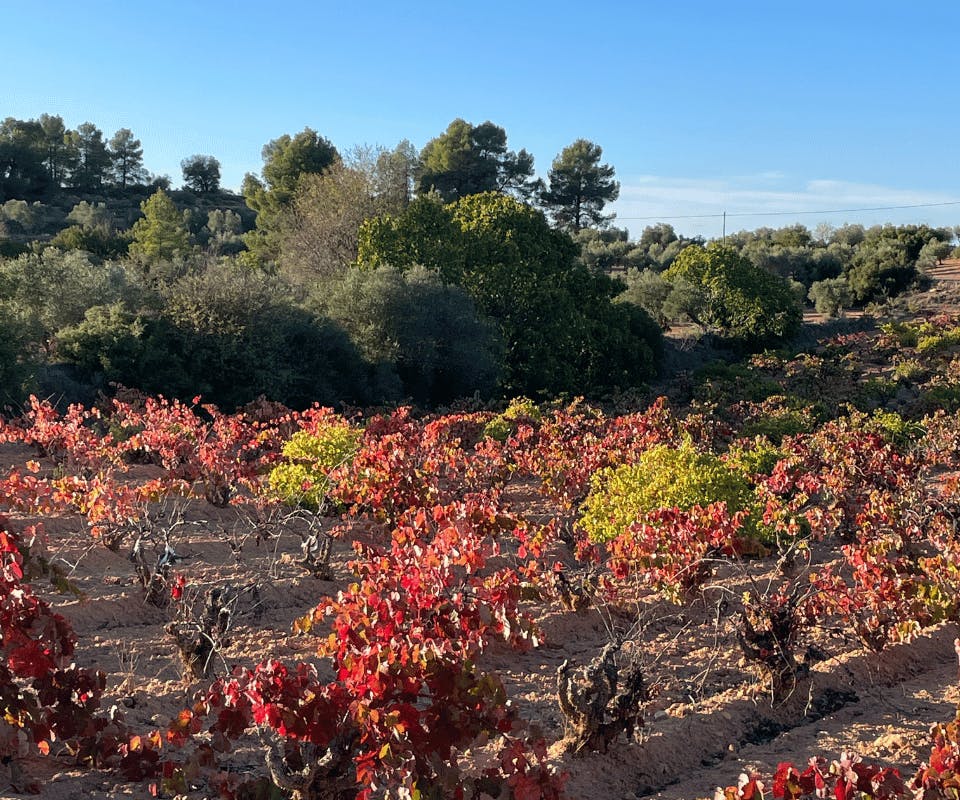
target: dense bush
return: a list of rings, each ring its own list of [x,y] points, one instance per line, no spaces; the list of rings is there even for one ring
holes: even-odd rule
[[[566,392],[581,392],[595,395],[603,391],[618,391],[642,386],[642,379],[654,377],[659,371],[664,352],[664,342],[660,326],[644,309],[625,303],[605,303],[594,309],[585,326],[587,339],[592,345],[581,354],[581,374],[568,385]]]
[[[761,239],[754,239],[743,248],[742,253],[757,267],[786,279],[798,280],[804,287],[804,292],[817,282],[834,278],[841,274],[844,262],[844,253],[839,247],[814,247],[808,236],[806,242],[799,238],[791,246]],[[796,230],[788,228],[788,232]]]
[[[196,275],[185,277],[166,289],[162,316],[177,332],[186,372],[192,374],[195,390],[227,407],[238,406],[262,394],[297,408],[316,402],[332,405],[340,401],[361,402],[367,399],[366,371],[361,358],[337,326],[297,306],[287,287],[275,277],[223,263]]]
[[[436,406],[478,392],[483,396],[491,395],[499,373],[500,345],[495,326],[478,312],[474,302],[458,287],[444,285],[437,274],[422,267],[416,267],[404,272],[385,266],[368,270],[351,270],[342,279],[322,287],[315,302],[319,309],[341,326],[373,369],[372,397],[377,402],[410,398],[419,403]]]
[[[830,317],[837,317],[844,309],[852,304],[854,297],[849,285],[844,278],[831,278],[815,282],[810,288],[808,295],[817,312]]]
[[[437,272],[445,283],[459,285],[475,302],[481,312],[497,323],[504,345],[502,389],[511,394],[544,395],[562,393],[594,393],[598,390],[636,385],[655,374],[660,335],[656,324],[633,312],[613,308],[611,300],[623,289],[620,283],[585,266],[577,257],[577,247],[567,234],[552,229],[543,214],[507,196],[492,191],[463,198],[448,207],[424,197],[413,203],[404,213],[368,221],[360,228],[359,263],[405,269],[417,263]]]
[[[0,261],[0,309],[8,320],[15,321],[20,331],[20,337],[38,351],[48,352],[53,347],[56,334],[61,328],[82,323],[86,311],[95,305],[107,305],[122,300],[130,291],[128,279],[124,269],[117,264],[100,262],[81,252],[63,252],[54,248],[46,248],[39,254],[29,253],[12,260]]]
[[[928,264],[944,254],[953,238],[952,230],[932,228],[925,225],[907,225],[901,226],[885,225],[872,228],[866,232],[851,261],[845,269],[844,276],[858,301],[863,302],[888,298],[900,293],[916,283],[920,277],[919,264]]]
[[[297,431],[283,446],[282,451],[285,461],[273,468],[269,476],[269,484],[272,491],[286,504],[318,510],[324,501],[329,486],[328,475],[335,468],[349,462],[359,443],[361,432],[341,419],[335,418],[311,431]]]
[[[677,508],[684,510],[723,501],[730,513],[750,509],[755,498],[750,483],[741,471],[731,468],[714,455],[698,451],[687,441],[678,448],[662,445],[655,446],[643,453],[636,463],[601,469],[591,477],[591,492],[584,503],[580,526],[592,541],[600,542],[613,540],[645,514],[660,508]]]
[[[618,303],[628,303],[641,308],[645,311],[663,327],[688,318],[697,318],[704,303],[703,293],[697,286],[682,278],[676,277],[671,280],[661,273],[650,269],[641,270],[629,269],[625,278],[626,290],[616,298]]]
[[[542,414],[537,404],[528,398],[521,397],[513,399],[505,410],[487,423],[483,431],[484,436],[504,443],[516,430],[519,423],[538,424],[542,421]]]
[[[90,308],[83,321],[59,332],[56,354],[77,367],[90,383],[99,389],[115,383],[186,399],[199,394],[225,408],[240,406],[262,394],[294,407],[305,407],[316,401],[328,405],[344,402],[369,403],[368,368],[341,328],[299,307],[274,278],[225,265],[183,278],[163,290],[160,309],[115,304]]]
[[[882,241],[873,248],[861,248],[845,275],[846,280],[857,301],[863,303],[896,295],[908,288],[919,276],[914,261],[910,260],[906,246],[898,241]]]
[[[32,389],[32,383],[35,372],[35,365],[20,328],[14,321],[7,319],[0,319],[0,404],[18,404],[23,401]]]
[[[721,337],[753,346],[787,337],[796,332],[802,320],[802,310],[793,291],[785,280],[756,267],[733,249],[719,243],[712,243],[705,248],[695,245],[684,249],[664,275],[672,281],[681,278],[701,287],[705,297],[705,302],[696,321],[717,332]]]
[[[81,323],[63,328],[58,334],[55,355],[76,368],[78,378],[96,389],[107,389],[113,383],[184,398],[190,391],[192,375],[186,374],[182,351],[175,330],[165,321],[128,310],[121,302],[95,306],[87,310]]]

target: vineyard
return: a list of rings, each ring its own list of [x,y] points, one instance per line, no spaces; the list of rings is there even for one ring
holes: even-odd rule
[[[741,366],[717,365],[640,410],[605,411],[580,401],[542,405],[518,398],[505,411],[420,415],[405,407],[380,415],[340,414],[320,406],[298,413],[264,400],[229,415],[197,398],[191,405],[127,391],[99,405],[58,410],[40,399],[0,426],[1,692],[0,791],[4,796],[333,799],[386,797],[542,800],[589,797],[854,798],[950,798],[960,793],[960,731],[955,723],[960,638],[960,318],[922,314],[826,339],[804,353],[763,353]]]

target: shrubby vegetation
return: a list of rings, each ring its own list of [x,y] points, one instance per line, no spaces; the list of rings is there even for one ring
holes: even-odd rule
[[[722,501],[729,512],[748,511],[754,503],[753,488],[742,472],[726,464],[713,454],[696,450],[690,442],[684,442],[681,446],[657,445],[642,453],[636,463],[604,468],[596,472],[591,479],[591,491],[584,505],[580,525],[593,542],[607,542],[622,534],[631,524],[645,513],[664,508],[691,509],[695,506],[705,507]]]
[[[220,265],[200,274],[189,274],[155,290],[142,289],[136,303],[92,306],[81,323],[65,327],[58,335],[57,354],[76,367],[96,388],[105,389],[115,383],[180,397],[200,394],[226,407],[241,405],[262,394],[302,407],[311,403],[362,402],[369,400],[368,377],[358,351],[339,326],[298,306],[276,278],[243,270],[231,265]]]
[[[433,406],[475,394],[486,397],[494,392],[499,372],[501,344],[494,322],[479,313],[473,300],[459,287],[444,284],[436,273],[418,265],[404,272],[388,266],[367,270],[353,270],[329,287],[322,284],[313,301],[320,310],[346,332],[371,370],[371,388],[374,397],[391,400],[409,397],[421,404]]]
[[[726,342],[757,349],[789,338],[798,327],[800,304],[809,300],[826,314],[887,298],[918,282],[920,271],[951,252],[954,231],[921,226],[762,229],[727,236],[726,246],[683,237],[666,223],[648,226],[633,242],[604,209],[620,188],[598,145],[580,138],[556,156],[544,180],[537,179],[531,153],[508,148],[506,131],[491,122],[454,121],[419,152],[406,140],[394,147],[341,149],[312,129],[278,137],[264,146],[262,171],[245,177],[241,196],[220,188],[220,164],[214,156],[193,153],[182,160],[183,187],[145,170],[141,143],[128,128],[107,137],[91,122],[70,130],[60,117],[42,115],[36,120],[5,119],[0,125],[0,303],[8,330],[1,356],[6,400],[16,402],[28,387],[85,400],[120,383],[185,399],[200,392],[209,400],[233,407],[264,393],[296,407],[320,402],[448,404],[465,395],[488,401],[520,394],[538,398],[559,394],[597,396],[641,386],[658,374],[663,348],[661,329],[688,322]]]
[[[508,391],[533,395],[594,391],[598,389],[631,386],[654,375],[660,346],[658,329],[646,316],[612,304],[621,287],[606,275],[587,268],[577,260],[577,247],[569,236],[550,227],[542,213],[508,196],[491,192],[470,196],[449,205],[428,197],[416,200],[403,214],[372,219],[361,227],[358,262],[363,266],[391,265],[403,269],[417,263],[436,270],[442,279],[463,288],[484,314],[496,321],[505,348],[503,385]]]
[[[341,419],[332,419],[316,426],[313,431],[301,430],[293,434],[282,448],[283,463],[279,464],[270,471],[268,482],[271,490],[288,506],[301,506],[316,512],[321,508],[331,487],[329,476],[332,471],[348,463],[359,446],[361,431]]]
[[[801,225],[777,230],[764,229],[728,237],[732,244],[756,264],[784,276],[797,280],[812,291],[811,298],[816,304],[818,296],[824,313],[838,313],[843,307],[891,297],[903,291],[921,278],[921,270],[951,253],[954,231],[922,225],[877,226],[867,229],[859,225],[846,225],[836,229],[827,227],[819,231],[821,238],[816,238]]]
[[[795,294],[785,280],[758,267],[732,249],[714,242],[705,248],[695,245],[683,250],[663,276],[669,280],[679,279],[696,288],[701,300],[699,304],[692,303],[687,312],[694,321],[728,339],[753,344],[782,340],[797,332],[802,318],[802,310]]]

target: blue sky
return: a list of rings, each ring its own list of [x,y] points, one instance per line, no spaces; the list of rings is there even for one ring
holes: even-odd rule
[[[181,2],[19,2],[0,0],[6,75],[0,94],[0,117],[34,118],[43,113],[60,114],[71,128],[89,119],[109,135],[126,126],[142,141],[146,168],[181,183],[180,160],[196,153],[219,158],[225,187],[237,189],[246,171],[260,171],[260,148],[271,139],[311,126],[343,150],[360,143],[393,146],[404,137],[420,148],[458,116],[476,124],[488,119],[505,128],[510,148],[530,150],[542,175],[562,148],[581,136],[601,145],[621,184],[617,223],[635,234],[661,218],[687,234],[720,235],[721,219],[677,217],[728,213],[727,230],[791,224],[907,222],[960,225],[960,205],[871,212],[821,213],[825,210],[960,202],[960,110],[954,41],[960,28],[958,0],[791,2],[565,2],[317,2]],[[780,211],[816,213],[775,216],[735,216]]]

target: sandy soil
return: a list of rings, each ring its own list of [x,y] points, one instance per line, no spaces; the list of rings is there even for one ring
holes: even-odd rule
[[[817,752],[832,758],[849,749],[912,773],[927,752],[927,730],[932,723],[952,719],[958,698],[954,626],[937,627],[909,645],[890,647],[880,655],[858,651],[855,642],[832,628],[816,631],[813,639],[826,657],[815,667],[812,680],[775,707],[736,647],[733,620],[717,613],[721,598],[744,591],[750,581],[770,578],[771,565],[759,562],[746,571],[722,569],[702,599],[682,608],[648,598],[622,607],[599,606],[577,612],[531,605],[546,638],[543,646],[522,654],[496,644],[484,655],[481,667],[499,672],[522,715],[541,727],[549,740],[561,739],[564,729],[555,694],[557,668],[566,658],[581,666],[595,657],[614,633],[627,634],[632,647],[640,648],[654,697],[646,709],[646,728],[637,740],[616,742],[607,753],[568,757],[559,743],[551,749],[557,763],[570,773],[568,792],[570,798],[710,798],[715,786],[735,784],[741,770],[772,771],[780,760],[803,761]],[[49,553],[65,569],[78,596],[57,594],[41,581],[36,587],[73,625],[79,638],[76,662],[108,673],[108,702],[122,706],[128,722],[146,729],[162,724],[190,703],[191,695],[204,684],[187,676],[171,637],[163,631],[171,612],[145,603],[125,547],[118,554],[91,542],[76,518],[46,519]],[[346,545],[338,543],[333,558],[333,581],[312,579],[296,563],[300,538],[289,534],[258,545],[251,538],[239,550],[229,545],[242,539],[243,523],[235,512],[197,501],[167,514],[182,519],[174,544],[191,592],[213,585],[258,586],[258,596],[238,603],[228,646],[219,655],[218,674],[235,664],[252,665],[268,657],[312,659],[311,640],[289,636],[292,621],[349,580]],[[24,769],[43,782],[41,796],[55,800],[148,796],[146,784],[118,783],[115,773],[70,769],[62,760],[29,758]],[[231,756],[233,767],[261,773],[263,760],[256,749],[239,750]],[[539,511],[527,485],[518,485],[507,494],[518,510]],[[8,464],[31,456],[27,449],[6,445],[0,455]],[[19,797],[2,784],[0,797]],[[185,796],[205,798],[205,786]]]

